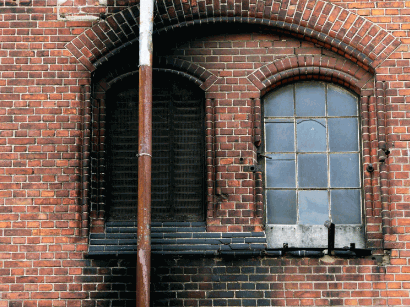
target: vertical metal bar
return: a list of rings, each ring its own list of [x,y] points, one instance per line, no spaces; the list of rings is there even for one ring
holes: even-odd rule
[[[217,123],[216,112],[215,110],[216,106],[215,99],[211,99],[212,117],[211,123],[212,125],[212,156],[213,178],[212,177],[213,184],[213,195],[214,199],[212,211],[213,213],[213,217],[216,218],[217,216],[218,205],[220,200],[217,196],[221,194],[218,190],[217,179],[218,179],[217,160],[216,154],[217,150],[216,129],[216,121]]]
[[[176,182],[175,181],[176,176],[175,175],[175,148],[174,143],[175,137],[174,118],[176,111],[174,104],[173,95],[170,95],[170,102],[168,108],[168,125],[169,133],[168,137],[169,149],[169,179],[170,177],[169,186],[168,202],[169,204],[169,211],[168,213],[172,220],[175,220],[176,211],[174,198]]]
[[[79,225],[80,235],[83,235],[83,218],[85,202],[85,188],[84,186],[85,182],[84,178],[85,174],[84,169],[84,145],[85,133],[84,129],[85,125],[84,123],[85,109],[85,104],[86,96],[85,85],[81,85],[81,93],[79,113],[81,119],[80,124],[80,136],[79,140],[80,152],[79,158],[80,164],[80,198],[79,205],[80,203],[79,217],[79,221],[80,221]]]
[[[334,223],[330,223],[330,225],[328,229],[328,254],[331,255],[334,249],[335,241],[335,225]]]
[[[136,272],[137,276],[136,303],[136,307],[145,307],[150,306],[150,281],[151,259],[150,225],[151,221],[151,174],[152,152],[152,43],[153,21],[153,8],[154,0],[140,0],[140,7],[139,48],[139,134],[138,157],[138,199],[137,260],[137,267]]]

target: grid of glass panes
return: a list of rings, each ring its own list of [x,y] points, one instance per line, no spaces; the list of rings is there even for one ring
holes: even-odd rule
[[[283,87],[268,94],[264,99],[264,120],[265,154],[272,159],[265,159],[265,192],[267,224],[323,225],[325,221],[331,219],[334,224],[361,224],[361,193],[358,100],[356,96],[338,86],[321,82],[301,82]]]

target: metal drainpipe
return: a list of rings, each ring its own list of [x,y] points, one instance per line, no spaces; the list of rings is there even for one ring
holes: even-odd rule
[[[146,307],[150,306],[150,282],[151,260],[151,244],[150,235],[151,213],[151,173],[152,151],[152,50],[153,16],[154,0],[140,0],[140,7],[139,48],[139,110],[138,163],[138,199],[137,260],[136,307]]]

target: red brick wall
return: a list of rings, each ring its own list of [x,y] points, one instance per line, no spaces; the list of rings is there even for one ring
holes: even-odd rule
[[[199,79],[206,94],[208,109],[215,105],[216,114],[208,117],[208,145],[213,126],[216,137],[217,157],[213,163],[212,151],[208,150],[208,167],[216,170],[217,189],[208,181],[209,192],[207,221],[209,231],[261,231],[263,210],[259,174],[240,172],[242,164],[253,164],[260,130],[248,120],[259,118],[261,94],[281,83],[299,79],[304,75],[349,86],[362,96],[363,160],[377,164],[373,177],[365,173],[367,227],[370,246],[377,247],[376,259],[327,259],[261,258],[246,260],[198,260],[154,265],[155,305],[277,305],[334,306],[357,305],[366,306],[409,305],[408,261],[409,189],[409,80],[408,19],[409,1],[195,1],[161,4],[155,21],[160,34],[156,36],[156,66],[182,71]],[[105,261],[86,259],[89,228],[101,225],[104,221],[92,212],[92,226],[88,224],[89,153],[92,149],[89,137],[90,121],[90,95],[103,95],[106,84],[115,76],[105,65],[115,58],[112,51],[119,50],[129,41],[136,45],[138,8],[135,1],[108,1],[108,7],[93,1],[5,0],[0,5],[0,307],[11,306],[127,306],[133,302],[132,261],[115,260]],[[232,16],[237,16],[236,24],[250,22],[257,25],[241,27],[240,31],[228,25]],[[385,163],[379,163],[384,142],[390,153]],[[193,20],[201,20],[202,25],[183,26]],[[135,58],[129,58],[125,70],[135,64]],[[102,12],[109,18],[93,22]],[[224,20],[220,27],[210,26],[217,20]],[[229,195],[225,201],[217,198],[220,193]],[[392,257],[381,261],[384,252]],[[216,280],[214,276],[228,276]]]

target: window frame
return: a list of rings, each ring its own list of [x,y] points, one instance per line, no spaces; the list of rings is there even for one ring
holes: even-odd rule
[[[361,224],[336,224],[335,239],[335,247],[342,248],[348,246],[354,242],[357,248],[364,248],[366,244],[365,239],[365,233],[366,213],[364,209],[364,175],[362,170],[363,150],[363,146],[361,121],[360,96],[345,87],[329,82],[313,80],[288,83],[284,85],[266,93],[262,98],[261,110],[262,112],[262,146],[261,144],[262,157],[266,157],[266,141],[266,121],[265,110],[265,99],[277,91],[287,86],[293,86],[293,99],[295,96],[295,90],[296,84],[310,83],[321,84],[325,84],[326,98],[329,84],[343,90],[354,96],[357,104],[356,116],[349,116],[357,119],[358,150],[356,151],[359,156],[358,161],[359,188],[355,188],[360,191],[360,203],[359,208],[361,215]],[[327,247],[327,239],[328,233],[327,228],[323,225],[281,224],[272,224],[268,223],[267,210],[267,193],[271,189],[267,187],[267,173],[266,169],[267,159],[265,158],[260,160],[263,171],[263,180],[264,216],[268,248],[282,248],[285,242],[289,247],[304,248],[323,248]],[[323,117],[326,121],[326,132],[327,178],[328,182],[325,189],[328,193],[328,209],[330,213],[331,207],[330,192],[332,188],[329,180],[330,166],[329,162],[331,153],[328,146],[329,136],[327,119],[336,117],[328,115],[327,108],[327,97],[325,103],[326,112]],[[285,118],[292,120],[295,128],[297,122],[301,117],[305,118],[315,116],[296,116],[295,111],[293,115]],[[298,154],[298,150],[296,147],[297,141],[295,138],[294,142],[295,146],[294,151],[295,159]],[[297,165],[295,161],[295,180],[298,181],[297,174]],[[295,192],[296,194],[303,190],[295,185]],[[293,108],[295,108],[295,101],[293,101]],[[296,130],[293,132],[296,139]],[[297,210],[296,214],[299,215]]]

